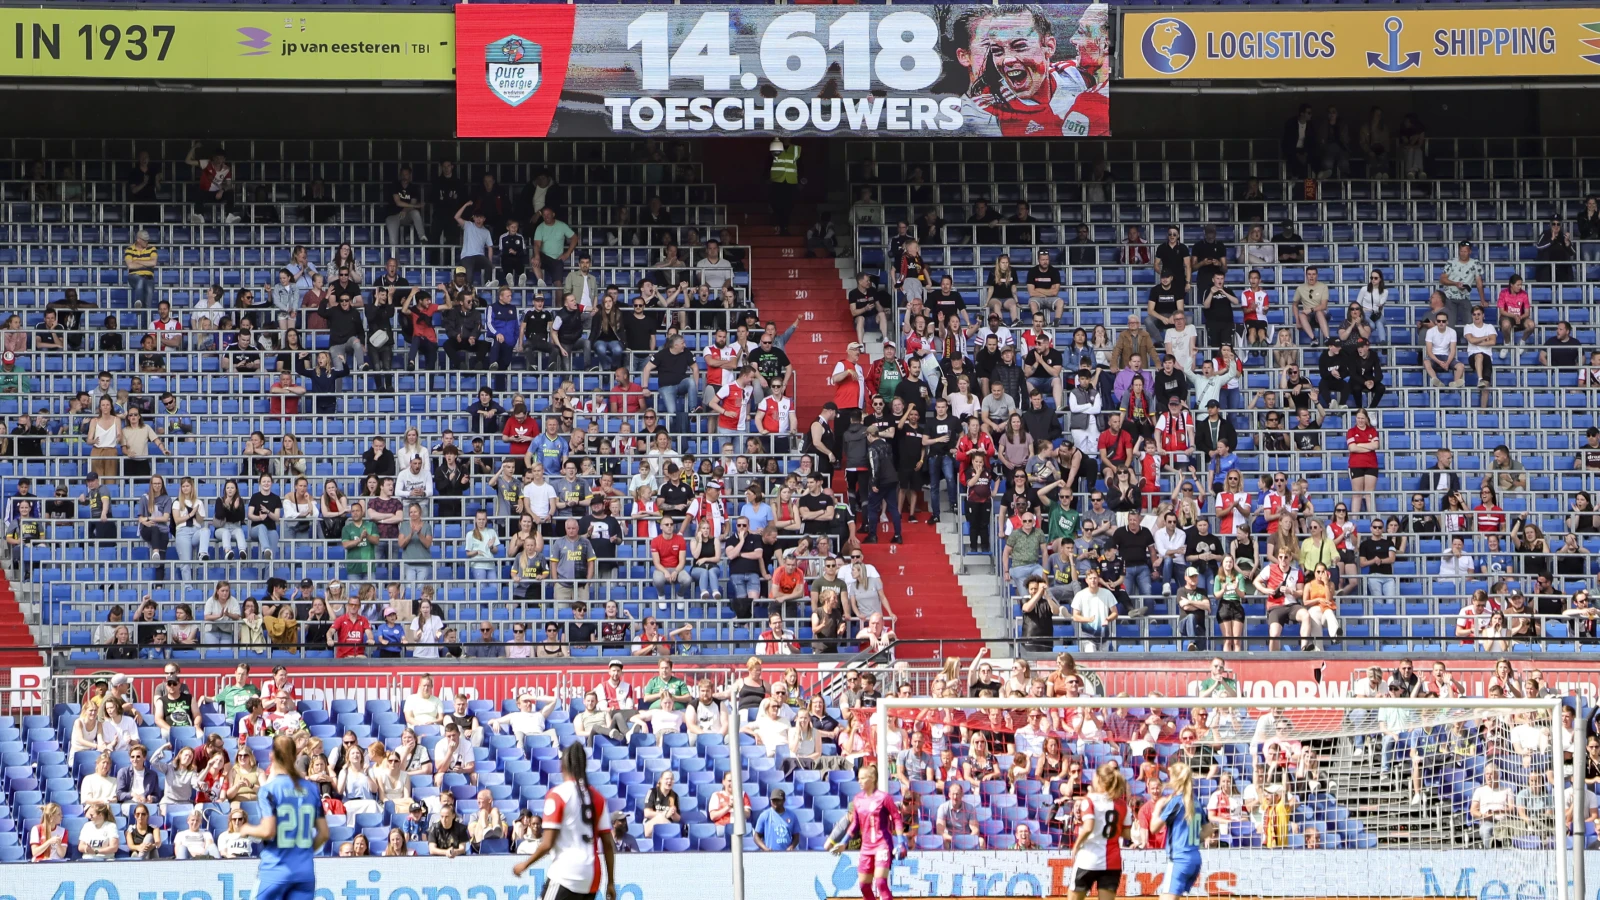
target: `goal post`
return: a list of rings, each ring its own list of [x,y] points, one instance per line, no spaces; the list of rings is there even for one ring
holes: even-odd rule
[[[1334,698],[1142,697],[881,699],[873,718],[879,787],[901,796],[916,793],[923,827],[912,849],[958,858],[961,850],[1009,850],[1028,839],[1048,851],[1069,848],[1081,821],[1075,808],[1099,765],[1115,761],[1129,784],[1132,811],[1154,802],[1173,762],[1188,762],[1195,775],[1195,811],[1205,842],[1206,869],[1193,893],[1272,897],[1466,897],[1509,900],[1583,900],[1586,827],[1594,802],[1584,783],[1584,716],[1561,699],[1408,698]],[[1157,894],[1166,859],[1145,814],[1132,828],[1122,895]],[[938,835],[938,816],[957,780],[977,822],[963,811],[961,836]],[[903,750],[924,748],[939,762],[931,776],[917,759],[900,763]],[[1063,764],[1080,766],[1081,778],[1061,777]],[[972,865],[980,868],[994,853],[971,853]]]

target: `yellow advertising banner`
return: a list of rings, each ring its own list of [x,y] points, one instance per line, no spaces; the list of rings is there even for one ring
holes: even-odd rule
[[[1444,8],[1377,11],[1318,10],[1314,11],[1265,11],[1258,8],[1235,12],[1126,13],[1121,22],[1122,78],[1135,80],[1210,79],[1286,80],[1476,78],[1481,77],[1600,76],[1600,8],[1548,8],[1533,4],[1516,4],[1501,8]]]
[[[165,9],[159,6],[131,4],[113,9],[55,7],[39,9],[0,7],[0,78],[132,78],[143,79],[368,81],[387,80],[454,81],[454,16],[450,13],[269,11],[228,8],[211,11]]]

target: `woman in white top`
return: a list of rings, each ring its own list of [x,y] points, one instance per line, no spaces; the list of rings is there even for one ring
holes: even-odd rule
[[[210,518],[206,502],[198,496],[194,480],[185,476],[180,482],[178,497],[174,500],[172,514],[176,532],[176,547],[184,580],[197,581],[197,566],[183,565],[197,558],[202,561],[209,560],[209,549],[211,534],[209,523]]]
[[[69,752],[92,751],[100,752],[112,750],[116,742],[115,730],[101,719],[99,706],[93,703],[85,703],[72,728]]]
[[[318,518],[319,510],[316,501],[309,493],[307,479],[303,476],[295,478],[293,489],[282,501],[282,520],[285,537],[295,539],[309,539],[312,535],[312,523]]]
[[[220,857],[224,859],[240,859],[250,857],[259,842],[254,838],[245,835],[240,832],[248,823],[248,817],[243,808],[234,808],[229,811],[229,816],[227,830],[217,838],[216,846]]]
[[[1219,776],[1218,787],[1207,800],[1206,805],[1207,819],[1215,826],[1220,834],[1226,834],[1232,823],[1245,821],[1249,818],[1244,802],[1235,785],[1233,775],[1225,771]]]
[[[98,413],[88,424],[88,440],[91,450],[90,469],[104,479],[117,477],[119,473],[117,456],[121,441],[122,420],[115,414],[114,403],[110,397],[102,396],[97,403]]]
[[[79,831],[78,848],[81,857],[86,861],[104,861],[114,859],[121,843],[115,821],[111,818],[108,807],[101,802],[86,805],[86,814],[88,821]]]
[[[61,827],[62,813],[60,806],[51,801],[40,808],[41,819],[39,823],[29,830],[29,844],[30,856],[33,862],[57,861],[66,859],[68,841],[65,829]]]
[[[350,242],[343,242],[331,251],[331,261],[328,271],[331,278],[336,278],[342,269],[349,269],[351,282],[358,285],[364,283],[364,272],[357,259]]]
[[[474,514],[473,527],[466,535],[464,548],[469,564],[470,577],[499,580],[501,568],[497,558],[501,549],[501,544],[495,529],[488,524],[487,511],[480,507]]]
[[[204,827],[204,815],[201,809],[197,808],[190,811],[187,820],[188,828],[175,834],[173,840],[174,857],[179,860],[188,859],[219,859],[220,855],[217,845],[209,829]]]
[[[112,760],[109,752],[101,752],[96,758],[94,771],[84,776],[79,788],[80,802],[85,804],[114,802],[116,798],[116,783],[112,770]]]
[[[106,724],[112,728],[116,735],[111,750],[126,750],[138,741],[137,731],[138,723],[132,715],[125,714],[122,702],[114,698],[109,698],[105,701],[102,715]]]
[[[377,798],[378,787],[375,779],[368,771],[365,761],[365,754],[358,744],[347,749],[343,766],[335,777],[335,784],[350,816],[378,812],[380,808]]]
[[[1364,311],[1370,330],[1370,342],[1379,343],[1384,342],[1386,334],[1382,321],[1383,309],[1389,298],[1390,293],[1385,284],[1383,273],[1375,268],[1370,274],[1368,281],[1357,295],[1356,302]]]
[[[430,471],[430,453],[428,449],[420,440],[418,429],[413,426],[406,430],[401,445],[394,450],[395,463],[397,472],[405,472],[409,470],[410,462],[412,458],[420,456],[424,462],[423,471]]]
[[[789,730],[788,743],[791,758],[796,766],[811,769],[819,768],[822,757],[822,741],[815,729],[810,714],[801,714],[796,717]]]
[[[1114,344],[1109,338],[1108,329],[1102,324],[1096,324],[1092,330],[1089,343],[1093,353],[1096,366],[1109,369],[1114,348]]]
[[[779,746],[788,745],[789,726],[780,713],[778,700],[769,697],[761,702],[756,720],[752,724],[744,726],[741,731],[754,737],[763,748],[766,755],[770,757],[775,755]]]
[[[202,350],[215,350],[217,342],[215,332],[219,321],[223,317],[225,306],[222,299],[222,287],[213,284],[207,291],[203,298],[191,307],[190,318],[190,331],[197,333],[198,344],[195,349]]]
[[[667,465],[671,463],[683,467],[683,457],[673,448],[670,435],[664,430],[655,433],[649,450],[645,453],[644,461],[649,463],[654,477],[652,487],[658,489],[666,477]]]
[[[410,780],[410,776],[405,766],[405,761],[398,752],[387,752],[381,762],[375,762],[369,771],[377,793],[376,799],[381,803],[393,803],[396,809],[408,809],[412,798]]]
[[[646,730],[657,737],[658,744],[663,740],[662,735],[679,732],[685,730],[685,714],[679,707],[679,698],[669,692],[665,692],[657,707],[636,713],[631,719],[632,723],[631,731],[641,731]]]
[[[406,625],[405,642],[411,648],[413,658],[439,659],[439,645],[444,629],[442,618],[435,613],[432,600],[425,598],[419,601],[417,615]]]
[[[292,433],[285,433],[280,442],[280,447],[277,455],[280,460],[281,468],[281,474],[286,478],[305,475],[307,470],[307,463],[299,445],[298,440]]]
[[[1244,249],[1244,262],[1246,267],[1261,266],[1271,266],[1277,264],[1277,252],[1275,244],[1266,241],[1262,225],[1253,225],[1249,230]]]
[[[956,386],[954,391],[946,397],[950,407],[951,416],[963,421],[970,416],[978,414],[982,400],[972,393],[971,378],[967,373],[956,376]]]

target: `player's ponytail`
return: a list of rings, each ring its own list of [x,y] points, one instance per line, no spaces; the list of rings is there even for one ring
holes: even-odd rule
[[[273,739],[272,750],[272,763],[284,774],[288,776],[293,780],[297,792],[301,789],[303,779],[297,767],[297,758],[298,752],[293,738],[286,735],[280,735]]]
[[[594,802],[587,777],[587,755],[581,742],[574,742],[564,749],[561,757],[563,770],[575,783],[579,800],[582,806],[583,820],[588,824],[590,836],[597,837],[600,830],[599,825],[600,811]]]
[[[1192,822],[1195,816],[1194,799],[1194,788],[1191,768],[1183,762],[1174,762],[1168,768],[1170,785],[1175,794],[1181,797],[1184,803],[1187,818]]]

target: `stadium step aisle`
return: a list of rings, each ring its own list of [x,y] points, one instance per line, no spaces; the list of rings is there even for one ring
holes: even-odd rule
[[[0,667],[21,666],[36,666],[41,664],[41,656],[36,650],[24,649],[36,647],[35,638],[23,614],[12,586],[4,570],[0,570],[0,649]]]
[[[898,654],[922,657],[936,655],[942,658],[973,657],[982,646],[979,628],[938,531],[931,525],[904,523],[904,544],[891,545],[892,526],[885,521],[879,527],[880,544],[863,546],[865,560],[880,572],[889,604],[898,616],[895,631],[900,640],[938,639],[946,642],[936,645],[911,645],[917,648],[906,654],[904,644]]]
[[[752,209],[745,221],[761,223],[743,227],[741,237],[752,249],[752,292],[764,320],[775,320],[781,330],[800,316],[800,326],[786,348],[798,380],[797,416],[801,429],[808,429],[833,392],[827,381],[846,345],[855,340],[854,324],[843,298],[844,283],[835,260],[806,257],[800,227],[790,227],[791,237],[774,235],[767,216]],[[897,615],[896,631],[900,638],[970,638],[972,643],[942,644],[942,653],[970,656],[978,649],[979,631],[936,529],[931,524],[906,522],[903,527],[904,545],[891,544],[892,528],[886,520],[881,526],[878,545],[864,545],[866,561],[879,571],[890,606]],[[931,654],[934,646],[921,646],[909,652],[917,657]],[[844,483],[835,483],[835,490],[844,490]]]

